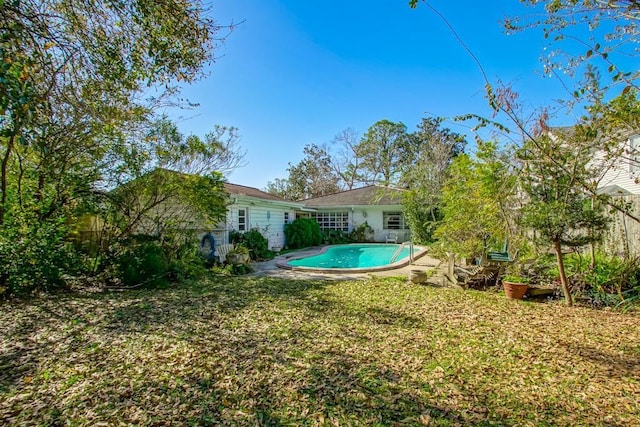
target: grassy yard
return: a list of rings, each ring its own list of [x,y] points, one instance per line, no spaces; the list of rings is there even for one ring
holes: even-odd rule
[[[163,290],[49,297],[25,303],[0,305],[0,420],[3,425],[481,425],[627,426],[640,425],[640,316],[564,306],[560,303],[545,304],[507,301],[500,293],[467,291],[411,285],[399,279],[348,282],[294,281],[248,278],[213,278],[198,284]]]

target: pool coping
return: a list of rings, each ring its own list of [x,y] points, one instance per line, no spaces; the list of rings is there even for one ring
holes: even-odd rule
[[[377,267],[349,268],[320,268],[296,266],[292,266],[287,263],[291,261],[318,255],[326,252],[329,247],[339,245],[326,245],[315,251],[308,251],[303,254],[293,255],[284,259],[275,262],[277,267],[285,270],[307,272],[344,274],[353,273],[363,273],[385,271],[398,269],[409,265],[413,262],[410,257],[407,257],[401,261],[397,261],[391,264]],[[417,260],[427,254],[428,248],[422,246],[414,245],[414,252],[413,261]],[[341,246],[346,245],[379,244],[383,245],[386,243],[380,242],[364,243],[341,244]]]

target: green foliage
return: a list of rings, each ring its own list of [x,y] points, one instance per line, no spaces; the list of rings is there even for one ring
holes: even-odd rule
[[[640,263],[638,259],[625,260],[618,257],[614,257],[603,254],[597,254],[593,267],[591,259],[581,254],[574,254],[564,256],[564,265],[567,276],[570,280],[572,293],[595,306],[620,306],[629,307],[636,303],[637,297],[640,293]],[[558,278],[560,273],[557,266],[550,258],[542,274],[548,278]]]
[[[177,236],[172,237],[170,240],[166,239],[162,246],[165,256],[168,260],[168,277],[170,281],[181,282],[187,280],[195,280],[203,277],[207,271],[205,263],[209,261],[203,259],[199,251],[199,243],[194,236],[185,235],[184,231],[180,233],[182,240]]]
[[[118,276],[122,281],[124,286],[131,287],[143,285],[161,285],[167,283],[167,274],[169,270],[169,265],[164,252],[156,237],[144,235],[134,235],[122,244],[124,249],[115,260]]]
[[[411,231],[412,241],[418,244],[427,244],[431,243],[435,240],[434,233],[436,227],[438,223],[442,218],[440,211],[436,206],[426,203],[420,189],[413,189],[405,191],[403,199],[403,208],[405,219]]]
[[[232,255],[236,254],[241,255],[250,255],[250,251],[249,248],[240,243],[236,243],[233,248],[228,253],[228,255]]]
[[[442,213],[443,217],[434,234],[449,252],[455,252],[464,256],[480,255],[484,249],[484,244],[503,241],[508,237],[513,228],[511,215],[515,214],[514,207],[518,206],[514,196],[515,178],[506,159],[508,155],[500,151],[496,143],[488,142],[479,145],[475,159],[466,153],[455,157],[442,190]]]
[[[573,144],[571,150],[567,150],[563,145],[571,141],[557,141],[547,137],[542,137],[528,142],[518,153],[524,164],[520,179],[523,189],[530,199],[523,209],[522,223],[538,231],[539,237],[547,243],[578,247],[599,240],[601,231],[606,227],[607,221],[599,205],[592,203],[592,199],[585,192],[581,184],[591,175],[588,165],[592,157],[591,151],[586,147]]]
[[[289,176],[287,179],[278,179],[267,184],[267,192],[289,200],[299,200],[321,196],[335,193],[341,190],[339,183],[340,177],[334,172],[331,157],[326,149],[315,144],[308,144],[303,148],[304,158],[297,164],[293,166],[290,162],[288,170]]]
[[[290,223],[285,226],[284,231],[288,248],[293,249],[298,249],[322,244],[322,233],[319,224],[314,220],[310,218],[299,218]]]
[[[211,271],[215,274],[226,276],[238,275],[242,275],[249,274],[253,272],[253,270],[250,265],[243,264],[235,265],[231,264],[227,264],[223,266],[216,266],[212,267]]]
[[[84,215],[101,215],[100,244],[93,247],[97,268],[110,269],[115,261],[128,282],[138,282],[134,265],[151,272],[165,270],[156,249],[137,245],[124,251],[120,245],[135,233],[146,232],[163,236],[161,251],[167,262],[177,262],[174,244],[166,238],[184,225],[185,218],[163,215],[158,207],[171,203],[190,205],[192,218],[197,216],[214,221],[224,214],[224,195],[220,165],[234,166],[240,152],[233,149],[237,136],[235,129],[218,127],[203,139],[180,135],[170,122],[155,115],[157,105],[170,102],[177,93],[175,81],[191,82],[201,77],[203,65],[215,56],[214,39],[220,28],[209,18],[202,1],[144,0],[132,2],[60,0],[23,0],[1,3],[0,18],[4,23],[0,45],[0,226],[3,265],[0,275],[4,286],[14,292],[36,288],[45,289],[62,283],[63,274],[74,274],[83,264],[67,242],[67,227]],[[157,166],[194,173],[199,176],[159,174],[152,176],[149,171]],[[108,255],[98,252],[111,244]]]
[[[582,183],[586,182],[593,175],[588,166],[592,158],[590,147],[568,138],[552,138],[543,135],[538,138],[529,140],[517,154],[523,162],[523,169],[520,178],[522,188],[528,196],[528,203],[523,207],[522,224],[535,229],[540,240],[547,244],[551,244],[556,252],[559,274],[567,305],[572,305],[571,289],[564,268],[562,246],[578,247],[598,241],[601,233],[606,228],[607,218],[603,214],[601,205],[594,203],[592,198],[587,195]],[[567,143],[572,143],[570,150],[566,149]]]
[[[82,273],[82,262],[79,256],[75,251],[72,244],[65,240],[65,226],[59,222],[47,222],[36,225],[30,225],[24,222],[20,225],[13,222],[10,226],[0,228],[0,296],[7,295],[24,295],[37,290],[52,290],[64,286],[63,275],[68,274],[75,274]]]
[[[395,185],[399,182],[402,170],[402,161],[407,150],[409,141],[406,126],[400,122],[392,122],[388,120],[380,120],[369,127],[367,131],[360,142],[358,150],[362,157],[362,168],[366,171],[367,181],[387,186]]]
[[[503,283],[504,282],[519,283],[526,284],[530,283],[531,279],[530,278],[518,275],[507,275],[502,278]]]
[[[442,218],[441,206],[442,202],[442,189],[446,181],[451,163],[454,158],[463,153],[466,142],[463,136],[453,132],[449,129],[442,126],[444,119],[431,117],[422,119],[417,131],[409,135],[409,144],[402,161],[403,167],[402,181],[403,187],[408,188],[405,194],[403,202],[406,222],[411,230],[412,240],[423,245],[435,241],[434,232],[438,223]]]
[[[534,28],[540,29],[544,38],[549,45],[541,59],[548,74],[562,75],[563,83],[569,90],[575,89],[573,96],[575,100],[610,98],[611,92],[624,94],[637,87],[640,76],[635,65],[638,58],[638,51],[637,47],[640,42],[640,33],[637,23],[640,10],[640,4],[636,1],[606,1],[574,0],[570,1],[548,0],[520,0],[524,4],[529,6],[536,12],[529,14],[519,14],[504,20],[504,27],[508,33]],[[571,81],[576,84],[572,88]]]
[[[365,221],[365,222],[359,225],[351,232],[350,236],[350,240],[357,243],[361,243],[372,242],[374,235],[374,231],[372,227]]]
[[[229,240],[231,243],[238,244],[248,249],[248,252],[253,260],[264,260],[273,258],[273,252],[268,247],[268,239],[263,236],[258,229],[255,228],[245,232],[240,232],[233,230],[229,232]]]
[[[351,238],[352,236],[348,233],[341,230],[333,230],[327,229],[329,230],[322,230],[322,243],[331,245],[336,244],[343,244],[352,242]]]

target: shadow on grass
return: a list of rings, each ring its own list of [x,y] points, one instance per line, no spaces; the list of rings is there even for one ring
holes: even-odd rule
[[[622,354],[617,351],[611,351],[607,352],[597,348],[589,347],[578,345],[565,345],[571,352],[600,366],[603,372],[613,378],[628,377],[637,378],[640,368],[640,355]]]
[[[215,277],[200,283],[159,290],[146,290],[90,295],[70,295],[32,301],[20,308],[1,314],[0,383],[0,416],[24,417],[26,425],[49,420],[51,425],[71,422],[77,406],[81,414],[93,413],[95,420],[115,424],[137,424],[140,413],[149,418],[146,424],[203,425],[422,425],[515,425],[518,421],[501,414],[526,414],[527,408],[517,408],[515,402],[490,398],[491,385],[465,384],[463,374],[454,374],[443,383],[431,383],[424,371],[417,375],[415,365],[401,365],[393,353],[379,358],[380,347],[367,341],[374,335],[361,336],[362,332],[375,327],[393,341],[395,332],[423,328],[424,320],[397,310],[365,302],[353,307],[324,289],[337,283],[332,282],[233,277]],[[58,391],[73,386],[67,377],[33,386],[27,378],[42,374],[49,364],[56,364],[59,373],[74,372],[75,365],[85,366],[86,383],[76,384],[75,395]],[[566,409],[546,402],[538,414],[548,426]],[[611,364],[613,375],[628,375],[639,366],[633,357]],[[577,349],[604,364],[609,355]],[[460,400],[445,394],[455,380]],[[2,404],[3,395],[18,396],[9,404]],[[393,343],[380,344],[384,350],[393,349]],[[56,389],[65,399],[50,392]]]
[[[331,302],[316,298],[309,298],[309,294],[320,290],[331,283],[319,281],[288,281],[273,279],[248,279],[241,277],[214,277],[199,283],[178,286],[174,288],[109,292],[93,294],[59,294],[11,304],[7,302],[0,320],[0,391],[6,391],[9,387],[22,385],[35,374],[41,359],[54,353],[62,360],[91,345],[84,336],[88,327],[109,334],[149,333],[187,336],[192,333],[191,321],[214,322],[235,311],[241,310],[261,300],[286,299],[290,304],[309,305],[318,311]],[[21,313],[16,318],[10,318],[11,313]]]

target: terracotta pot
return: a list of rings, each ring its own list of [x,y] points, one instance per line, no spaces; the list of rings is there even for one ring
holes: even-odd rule
[[[508,299],[512,299],[521,300],[524,296],[528,289],[528,285],[525,283],[518,283],[503,281],[503,287],[505,291],[505,294]]]

